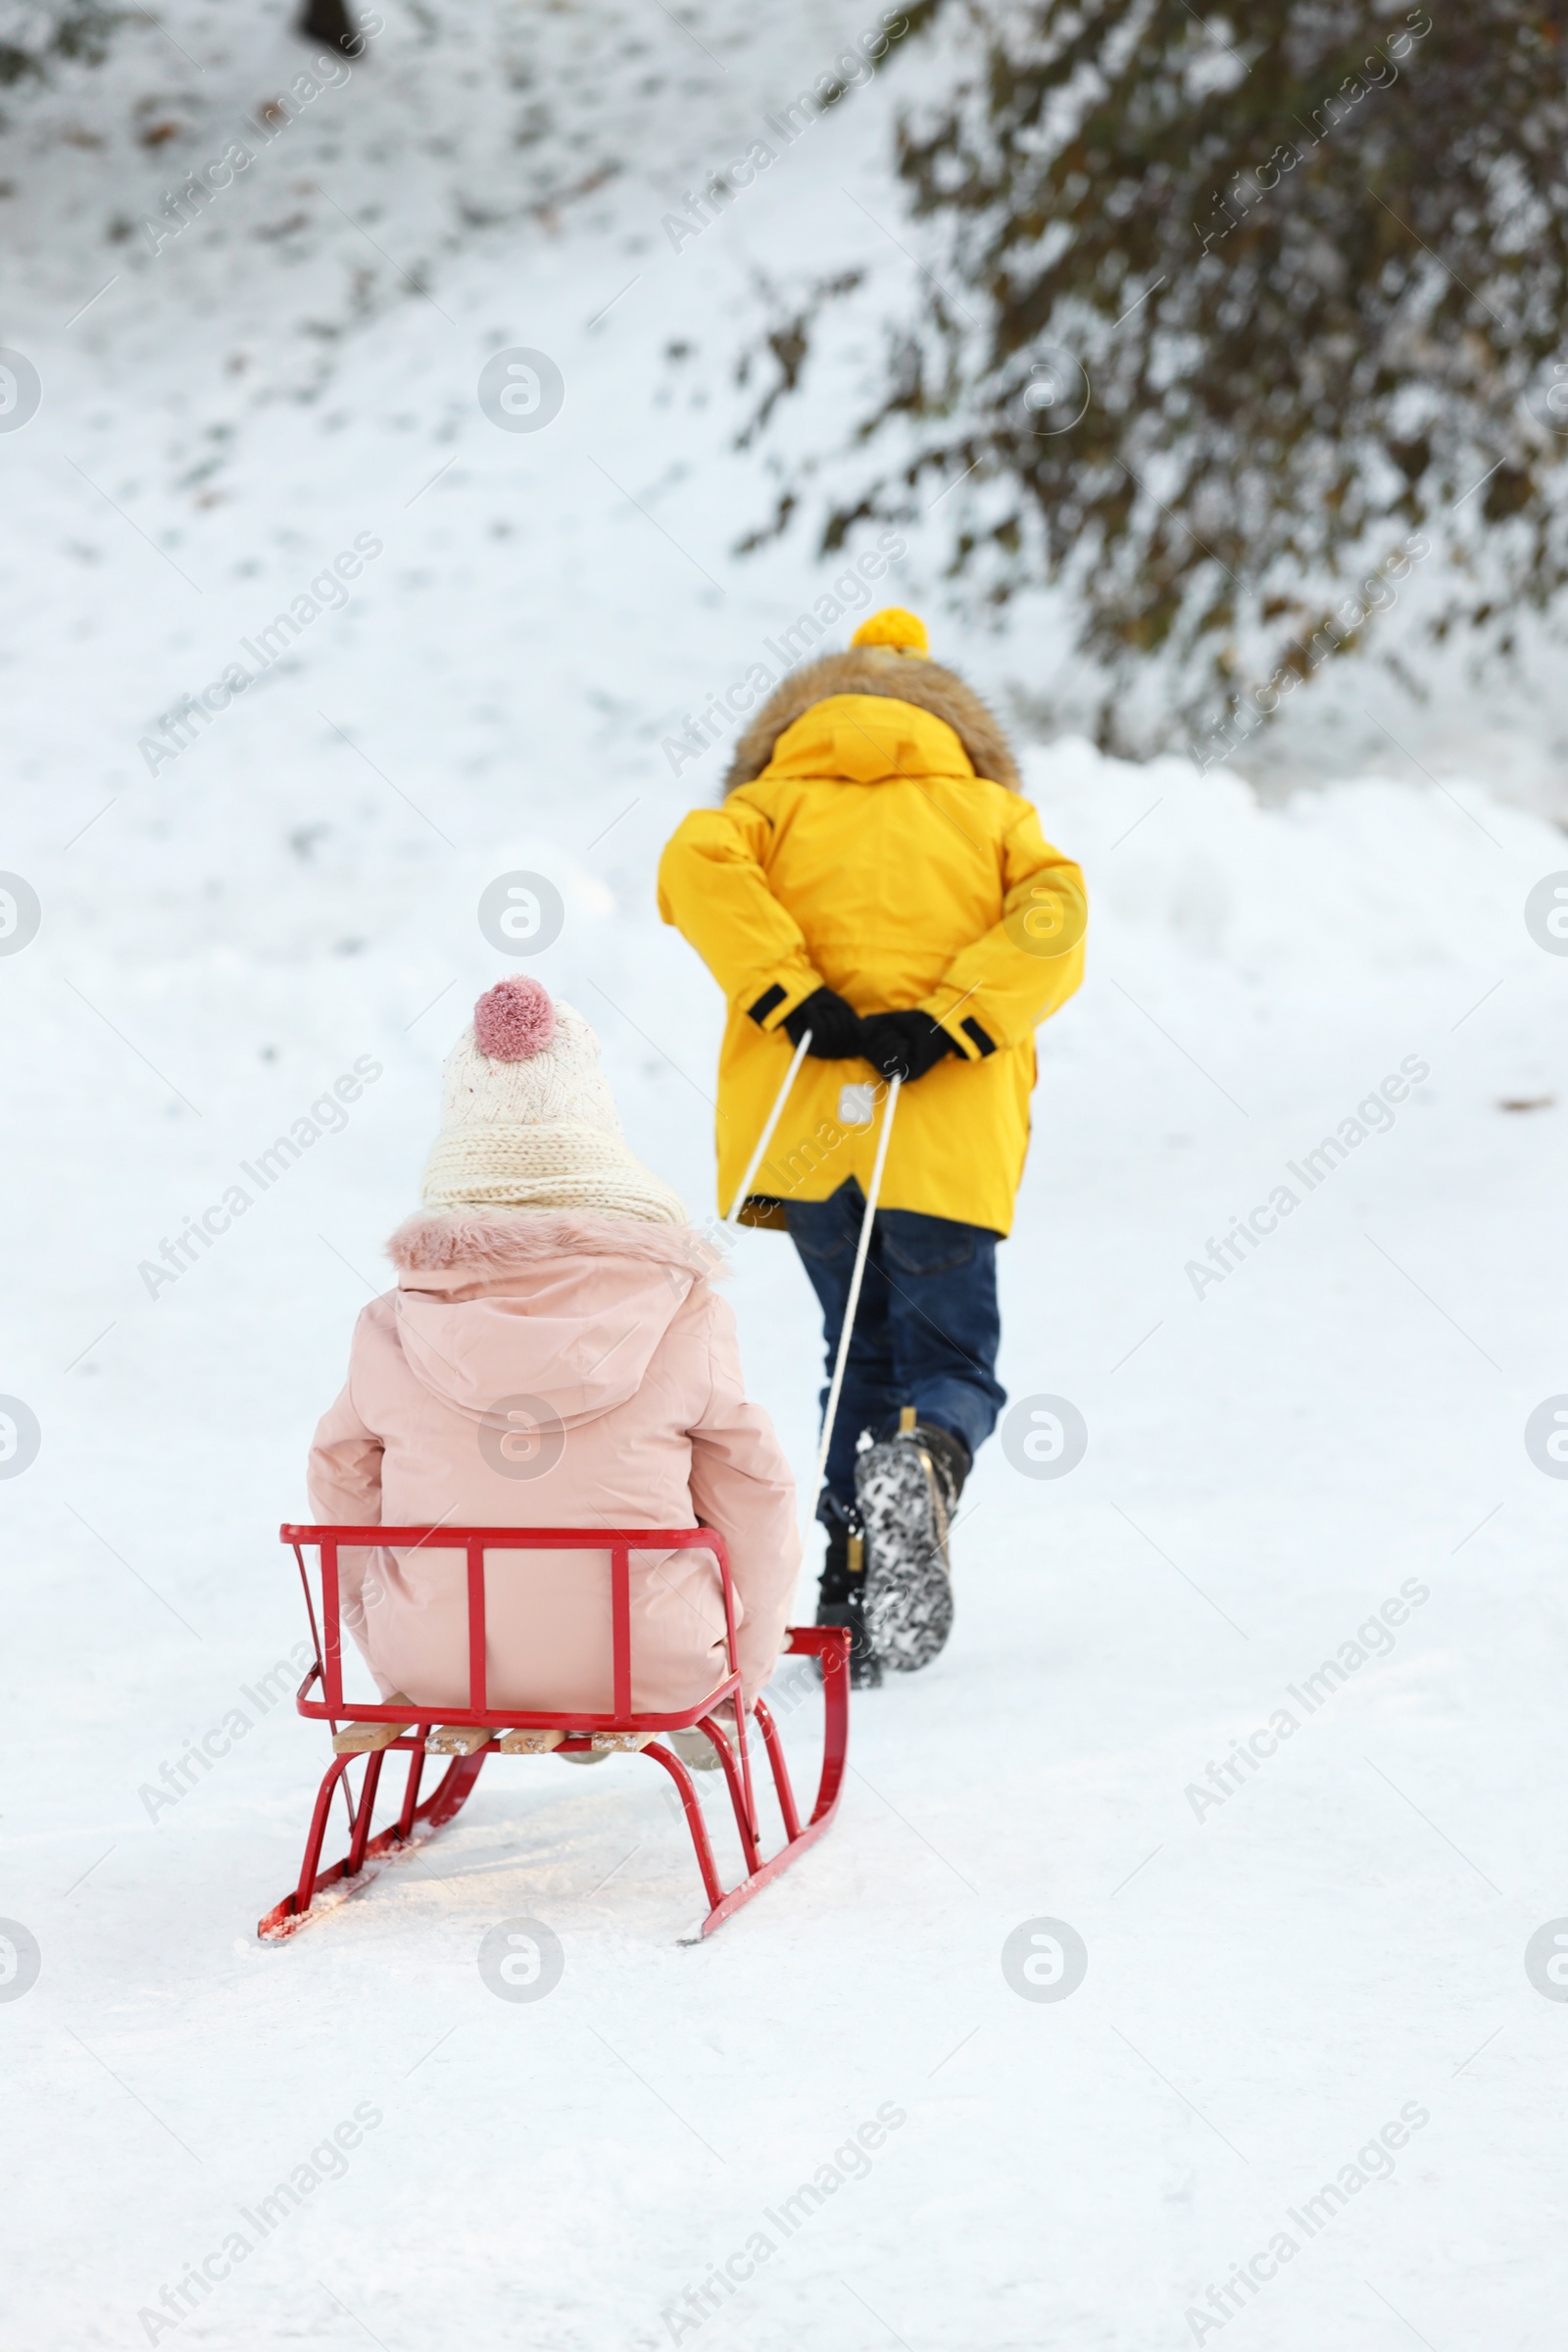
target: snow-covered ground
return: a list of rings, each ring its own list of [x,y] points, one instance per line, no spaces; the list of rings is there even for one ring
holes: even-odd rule
[[[857,1702],[848,1797],[830,1838],[704,1947],[685,1835],[647,1765],[496,1761],[454,1830],[290,1945],[259,1946],[253,1924],[293,1879],[320,1741],[258,1687],[305,1631],[276,1522],[303,1509],[302,1456],[432,1132],[438,1064],[473,995],[506,967],[475,919],[485,886],[518,868],[553,880],[566,919],[535,969],[597,1022],[635,1146],[706,1214],[717,1008],[710,983],[651,906],[656,850],[724,756],[672,772],[660,744],[823,589],[799,544],[733,557],[772,495],[762,461],[734,454],[729,363],[756,272],[859,257],[897,220],[878,158],[891,77],[857,93],[679,256],[660,213],[843,48],[834,11],[498,10],[469,54],[433,13],[392,7],[373,54],[157,258],[111,239],[300,69],[276,11],[181,3],[125,29],[112,61],[13,117],[10,344],[39,368],[44,405],[0,450],[7,489],[3,868],[37,892],[38,936],[1,960],[7,1314],[0,1390],[37,1417],[37,1459],[0,1484],[6,1531],[5,1839],[0,1907],[42,1956],[0,1988],[7,2117],[5,2352],[182,2343],[580,2346],[1135,2352],[1193,2343],[1544,2352],[1562,2333],[1552,2265],[1568,2014],[1526,1977],[1526,1941],[1568,1909],[1559,1564],[1568,1490],[1526,1453],[1526,1417],[1566,1389],[1562,960],[1526,929],[1527,895],[1568,862],[1560,833],[1498,798],[1482,739],[1468,776],[1345,779],[1263,809],[1232,773],[1111,764],[1069,739],[1027,754],[1047,831],[1084,860],[1096,908],[1089,982],[1043,1039],[1036,1143],[1004,1277],[1012,1435],[980,1457],[958,1538],[959,1625],[936,1668]],[[733,1284],[753,1382],[808,1473],[815,1345],[805,1278],[773,1236],[741,1236]],[[382,549],[260,680],[152,774],[138,745],[363,534]],[[208,1252],[153,1294],[139,1269],[364,1056],[381,1075]],[[893,580],[960,667],[1028,689],[1060,642],[961,637],[931,587],[939,551],[916,542]],[[566,401],[545,431],[501,433],[474,397],[485,359],[519,344],[555,359]],[[564,1973],[545,2000],[498,2000],[477,1966],[486,1934],[527,1916],[560,1936]],[[1019,1997],[1003,1947],[1042,1918],[1083,1938],[1088,1973],[1065,1999]],[[1089,1448],[1068,1476],[1041,1479],[1023,1446],[1038,1397],[1076,1405]],[[244,1737],[172,1805],[142,1792],[237,1709]],[[1273,1197],[1277,1226],[1216,1281],[1209,1247]],[[786,1718],[803,1761],[816,1732],[811,1699]]]

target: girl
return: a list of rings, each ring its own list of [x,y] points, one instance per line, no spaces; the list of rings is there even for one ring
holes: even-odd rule
[[[711,1287],[719,1259],[690,1226],[680,1200],[629,1152],[587,1021],[532,979],[514,977],[489,990],[444,1067],[441,1128],[420,1187],[423,1208],[390,1239],[398,1285],[360,1314],[345,1388],[318,1427],[308,1466],[312,1506],[318,1523],[549,1527],[714,1527],[728,1547],[737,1601],[739,1661],[748,1707],[776,1662],[801,1554],[792,1477],[766,1414],[746,1401],[731,1310]],[[487,1668],[490,1702],[508,1709],[612,1712],[609,1557],[574,1551],[504,1551],[486,1558]],[[385,1699],[404,1696],[424,1708],[468,1704],[464,1554],[430,1542],[420,1547],[342,1555],[343,1613]],[[631,1556],[632,1709],[669,1713],[699,1700],[726,1671],[721,1588],[711,1554],[687,1549]],[[688,1762],[717,1762],[705,1735],[681,1740]]]

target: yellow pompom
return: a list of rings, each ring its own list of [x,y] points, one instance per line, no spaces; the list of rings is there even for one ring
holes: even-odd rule
[[[901,608],[888,608],[875,612],[856,630],[851,643],[856,647],[884,647],[924,656],[928,655],[929,643],[925,625],[918,616]]]

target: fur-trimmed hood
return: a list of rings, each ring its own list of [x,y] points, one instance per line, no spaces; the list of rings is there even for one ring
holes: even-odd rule
[[[563,1429],[572,1429],[623,1404],[635,1395],[665,1333],[691,1295],[717,1266],[717,1254],[696,1232],[605,1213],[559,1211],[499,1213],[467,1210],[411,1217],[388,1245],[402,1275],[390,1306],[403,1359],[416,1380],[444,1404],[488,1427],[498,1397],[523,1396]]]
[[[310,1514],[319,1526],[429,1529],[430,1541],[396,1548],[342,1546],[340,1614],[386,1701],[399,1694],[438,1720],[470,1706],[472,1656],[463,1551],[451,1529],[716,1530],[729,1553],[739,1664],[748,1705],[778,1660],[802,1553],[793,1479],[764,1412],[747,1402],[732,1312],[704,1276],[714,1253],[694,1230],[599,1210],[470,1208],[414,1216],[391,1239],[401,1287],[366,1305],[356,1321],[348,1381],[317,1431],[309,1474]],[[575,1720],[625,1707],[627,1692],[613,1690],[610,1559],[549,1544],[492,1554],[485,1590],[485,1675],[489,1707]],[[634,1547],[629,1582],[630,1706],[676,1722],[693,1720],[730,1665],[715,1555],[696,1544],[668,1550],[657,1538]]]
[[[386,1244],[386,1253],[403,1275],[449,1275],[460,1269],[467,1279],[481,1281],[553,1258],[574,1256],[609,1256],[637,1259],[709,1280],[726,1271],[724,1251],[693,1228],[650,1223],[630,1216],[560,1209],[473,1210],[416,1213],[399,1226]]]
[[[1013,791],[1022,791],[1018,769],[1003,727],[983,701],[955,672],[926,658],[879,646],[865,646],[821,658],[788,674],[739,738],[723,789],[726,794],[758,777],[768,765],[779,736],[816,703],[839,695],[870,695],[906,702],[946,722],[957,735],[977,774]]]

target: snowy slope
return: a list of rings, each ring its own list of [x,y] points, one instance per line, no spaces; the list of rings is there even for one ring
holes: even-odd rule
[[[1494,798],[1486,760],[1443,788],[1354,776],[1264,810],[1234,775],[1111,764],[1067,739],[1027,758],[1047,831],[1084,859],[1097,911],[1089,983],[1043,1040],[1036,1143],[1004,1280],[1009,1391],[1075,1403],[1090,1445],[1069,1477],[1036,1479],[994,1444],[965,1497],[956,1639],[931,1673],[857,1702],[850,1793],[830,1839],[703,1949],[681,1946],[698,1909],[690,1853],[649,1768],[496,1762],[455,1830],[290,1946],[258,1947],[253,1923],[291,1881],[320,1757],[314,1734],[257,1690],[305,1630],[274,1526],[303,1507],[303,1452],[433,1129],[437,1066],[472,996],[503,968],[474,912],[497,874],[542,871],[564,900],[562,936],[532,967],[596,1021],[637,1149],[708,1213],[714,992],[650,904],[656,849],[724,756],[673,775],[660,744],[823,586],[795,544],[741,564],[730,550],[772,496],[762,465],[732,453],[727,364],[756,270],[870,251],[893,205],[875,158],[892,92],[880,75],[677,257],[659,215],[842,44],[829,10],[671,18],[640,7],[498,12],[470,56],[434,16],[392,10],[376,54],[156,261],[108,238],[298,67],[277,18],[187,3],[164,13],[189,67],[146,24],[13,129],[14,294],[4,332],[44,377],[39,416],[0,444],[7,484],[5,683],[12,755],[0,860],[39,894],[38,937],[0,964],[7,1077],[5,1391],[37,1414],[38,1458],[0,1488],[6,1534],[4,1916],[37,1938],[39,1981],[0,2009],[8,2101],[5,2352],[182,2342],[631,2347],[1138,2351],[1168,2344],[1555,2347],[1561,2328],[1543,2245],[1555,2225],[1563,2014],[1525,1978],[1526,1938],[1567,1909],[1558,1567],[1566,1494],[1526,1456],[1525,1417],[1562,1388],[1562,962],[1527,933],[1526,895],[1568,861],[1558,832]],[[772,1236],[741,1236],[733,1283],[752,1378],[806,1476],[815,1344],[804,1276]],[[382,541],[352,592],[155,776],[138,743],[362,533]],[[349,1115],[171,1285],[137,1271],[362,1056],[381,1067]],[[503,435],[474,398],[482,362],[513,343],[553,356],[567,399],[546,432]],[[477,1970],[484,1935],[519,1915],[553,1928],[566,1967],[545,2001],[500,2002]],[[1062,2002],[1022,2000],[1002,1972],[1004,1938],[1041,1916],[1079,1932],[1089,1973]],[[1320,1183],[1289,1174],[1407,1061],[1429,1073]],[[1187,1269],[1283,1185],[1298,1203],[1215,1285]],[[238,1709],[245,1735],[172,1807],[139,1793]],[[171,2328],[160,2296],[238,2230],[251,2250]],[[1062,647],[1027,636],[972,649],[976,675],[1030,683]],[[1257,2291],[1204,2299],[1284,2233],[1294,2250]],[[1266,1761],[1207,1776],[1284,1709],[1298,1721]],[[914,544],[894,592],[929,609],[936,550]],[[1348,1643],[1365,1654],[1324,1701],[1291,1697]],[[816,1708],[790,1687],[786,1736],[808,1757]],[[258,2205],[291,2178],[302,2202],[264,2233]],[[1353,2166],[1343,2209],[1292,2219]],[[1396,1629],[1354,1639],[1404,1589]]]

